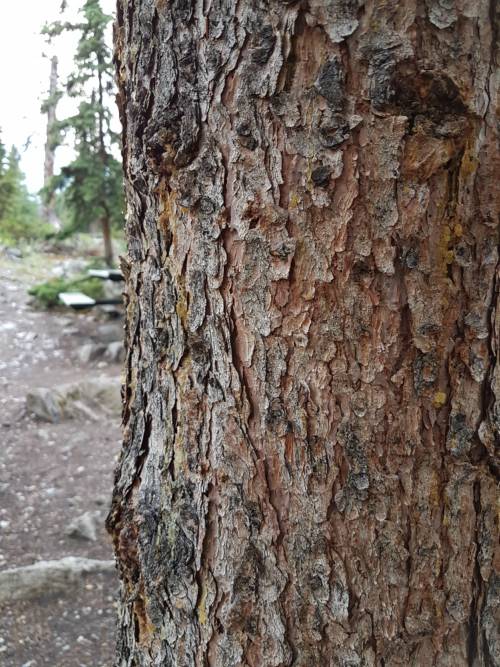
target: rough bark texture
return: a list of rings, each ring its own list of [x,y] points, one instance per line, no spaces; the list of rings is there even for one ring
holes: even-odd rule
[[[117,666],[425,666],[500,665],[498,543],[495,448],[500,422],[498,267],[498,5],[492,0],[311,0],[304,2],[269,0],[119,0],[116,42],[127,195],[127,355],[124,395],[124,443],[109,520],[122,577]]]

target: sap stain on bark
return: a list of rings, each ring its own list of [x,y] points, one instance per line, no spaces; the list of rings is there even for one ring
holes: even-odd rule
[[[467,115],[468,111],[463,101],[458,88],[454,81],[444,73],[432,70],[416,70],[414,63],[403,61],[399,62],[392,52],[383,50],[375,54],[370,61],[373,69],[373,82],[371,90],[371,100],[375,109],[386,112],[395,111],[412,119],[418,116],[423,116],[438,124],[446,120],[452,121]],[[440,132],[446,132],[445,128]]]

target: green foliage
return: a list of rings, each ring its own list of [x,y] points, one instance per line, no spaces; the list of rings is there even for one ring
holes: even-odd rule
[[[82,292],[92,298],[97,300],[103,297],[104,292],[102,280],[96,278],[83,277],[78,279],[70,279],[56,278],[34,286],[29,290],[29,294],[35,298],[42,307],[51,308],[62,305],[58,297],[60,292],[70,292],[75,291]]]
[[[29,240],[41,237],[48,229],[42,222],[39,215],[38,205],[28,192],[24,182],[24,175],[20,168],[20,157],[18,152],[13,146],[8,154],[0,139],[0,242],[5,243],[16,243],[23,240]]]
[[[90,147],[83,145],[75,159],[68,165],[62,168],[61,173],[54,178],[52,183],[54,187],[62,193],[63,210],[62,217],[65,222],[63,236],[88,229],[90,223],[107,217],[115,227],[121,226],[123,219],[122,209],[123,205],[122,180],[121,165],[114,158],[104,161],[96,159]]]
[[[123,227],[123,190],[121,164],[114,156],[119,144],[119,138],[111,129],[111,111],[114,71],[111,53],[106,41],[106,33],[111,17],[102,11],[99,0],[85,0],[80,12],[81,20],[75,23],[60,21],[45,27],[43,31],[51,40],[66,31],[74,31],[80,34],[74,60],[74,71],[65,83],[65,94],[78,101],[78,109],[75,114],[57,122],[53,136],[72,140],[75,151],[75,159],[63,168],[46,189],[44,195],[48,198],[55,190],[60,195],[64,210],[61,216],[65,224],[64,235],[85,230],[94,223],[105,220],[116,227]]]

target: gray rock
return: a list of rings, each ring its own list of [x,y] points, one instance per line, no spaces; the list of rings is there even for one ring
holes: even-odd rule
[[[93,541],[97,541],[97,528],[101,518],[100,512],[87,511],[83,514],[72,521],[67,529],[66,534],[71,537]]]
[[[39,388],[30,391],[26,397],[26,407],[29,412],[34,414],[41,420],[54,423],[61,421],[63,413],[63,401],[62,397],[57,390],[46,388]]]
[[[4,250],[4,254],[11,259],[20,259],[24,256],[23,255],[22,251],[18,248],[14,247],[6,247]]]
[[[104,354],[105,359],[113,363],[120,363],[124,361],[125,357],[125,351],[122,341],[113,341],[107,345],[106,350]]]
[[[119,378],[105,377],[105,376],[86,380],[78,383],[76,390],[80,398],[90,405],[95,407],[111,415],[120,415],[122,406],[121,391],[121,383]]]
[[[102,573],[113,572],[115,568],[114,560],[96,560],[69,556],[59,560],[47,561],[41,561],[32,565],[23,567],[10,569],[0,572],[0,603],[23,599],[27,599],[53,593],[65,593],[69,586],[77,583],[86,575],[94,573]]]
[[[96,360],[104,355],[107,349],[105,345],[94,343],[87,343],[79,348],[78,353],[78,358],[81,364],[87,364],[92,361]]]
[[[99,417],[98,412],[95,405],[87,405],[83,400],[73,399],[67,409],[66,415],[70,418],[92,421],[97,421]]]
[[[104,323],[97,326],[95,331],[92,335],[93,339],[101,343],[110,343],[119,340],[123,339],[123,325],[121,321],[115,322]]]
[[[56,423],[66,419],[98,420],[103,413],[112,416],[118,416],[121,412],[121,390],[119,378],[97,377],[80,382],[62,385],[52,388],[39,388],[29,391],[26,397],[26,407],[28,412],[32,413],[39,419],[49,422]]]

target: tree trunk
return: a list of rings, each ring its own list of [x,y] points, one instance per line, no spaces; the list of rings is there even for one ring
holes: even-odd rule
[[[123,666],[451,666],[500,664],[499,608],[500,594],[495,448],[500,420],[498,269],[497,37],[498,5],[482,1],[253,1],[198,3],[187,0],[119,0],[116,45],[127,196],[127,356],[124,392],[124,442],[108,525],[113,537],[122,579],[117,665]]]
[[[107,266],[112,267],[113,265],[113,247],[112,243],[111,230],[110,219],[108,215],[104,215],[101,219],[101,227],[103,236],[104,250],[104,258]]]
[[[54,131],[56,120],[56,112],[58,100],[57,94],[58,76],[58,61],[57,56],[53,56],[51,60],[51,70],[49,84],[49,97],[45,104],[47,116],[47,125],[44,164],[44,188],[50,188],[50,182],[54,175],[55,155],[55,142]],[[55,210],[56,199],[55,192],[51,192],[43,206],[43,217],[46,222],[56,229],[60,229],[60,223]]]

